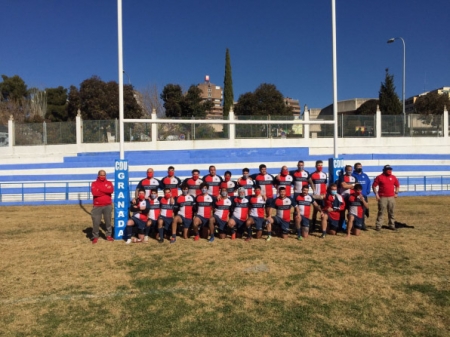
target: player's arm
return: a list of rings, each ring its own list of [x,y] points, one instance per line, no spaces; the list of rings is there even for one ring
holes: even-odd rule
[[[315,189],[315,185],[311,177],[310,178],[309,176],[308,181],[314,193]]]

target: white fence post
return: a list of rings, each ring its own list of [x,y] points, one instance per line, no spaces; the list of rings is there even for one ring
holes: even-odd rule
[[[376,117],[376,138],[381,138],[382,131],[381,128],[382,124],[381,119],[381,112],[378,105],[377,104]]]
[[[229,142],[233,144],[235,140],[235,128],[236,124],[229,124]],[[235,108],[231,107],[229,113],[229,119],[230,121],[234,121],[235,120],[234,109]]]
[[[8,121],[8,146],[10,150],[13,150],[13,148],[15,145],[15,126],[14,119],[13,115],[10,115],[10,119]]]
[[[43,123],[43,144],[46,145],[47,145],[47,126],[45,120]]]
[[[443,124],[444,122],[443,129],[443,137],[445,138],[449,138],[449,124],[448,111],[446,106],[444,106],[443,119]]]
[[[309,139],[310,137],[310,125],[308,124],[303,124],[303,135],[304,139]],[[308,109],[305,108],[303,116],[304,116],[304,120],[305,122],[309,122],[310,118],[310,114]]]
[[[83,142],[83,122],[81,117],[81,113],[80,109],[78,109],[76,119],[76,143],[79,148]]]
[[[151,140],[155,147],[158,137],[158,126],[156,123],[152,123],[151,126]],[[152,109],[151,118],[152,120],[156,120],[157,118],[156,109],[154,108]]]

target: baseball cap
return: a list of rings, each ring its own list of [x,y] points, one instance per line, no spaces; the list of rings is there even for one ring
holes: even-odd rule
[[[383,167],[383,171],[388,170],[393,170],[393,169],[390,165],[386,165]]]

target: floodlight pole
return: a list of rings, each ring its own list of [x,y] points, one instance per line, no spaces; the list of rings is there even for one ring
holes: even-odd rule
[[[336,57],[337,59],[336,52],[336,19],[335,0],[331,0],[332,10],[332,52],[333,64],[332,68],[333,78],[333,108],[334,130],[334,158],[338,157],[337,137],[338,135],[338,113],[337,90],[337,64]]]
[[[123,78],[124,71],[123,68],[123,53],[122,30],[122,0],[117,0],[118,22],[118,60],[119,94],[119,128],[120,160],[124,160],[124,125],[123,121],[124,117],[124,101]]]

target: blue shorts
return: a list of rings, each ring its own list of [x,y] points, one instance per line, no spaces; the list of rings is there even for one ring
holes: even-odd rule
[[[162,220],[163,222],[163,227],[165,230],[169,230],[170,226],[171,227],[173,220],[174,219],[170,217],[160,216],[159,216],[158,220]]]
[[[319,206],[322,208],[324,207],[324,200],[322,199],[314,199],[314,200],[318,205]]]
[[[309,227],[310,221],[310,219],[302,215],[301,216],[301,226],[304,227]]]
[[[339,225],[339,220],[334,220],[330,218],[328,218],[328,230],[338,231]]]
[[[142,230],[146,228],[146,222],[135,217],[131,217],[130,220],[131,220],[135,223],[134,224],[137,228]]]
[[[290,223],[285,221],[279,217],[277,216],[273,216],[275,217],[272,217],[274,221],[274,223],[281,227],[283,234],[288,234],[289,232],[289,227]]]
[[[202,227],[208,225],[209,227],[209,218],[205,218],[205,217],[199,215],[195,215],[196,218],[200,219],[201,223],[200,227],[201,226]]]
[[[264,226],[265,219],[261,217],[257,217],[251,216],[249,217],[254,220],[255,226],[257,231],[261,231],[263,228],[263,224]]]
[[[266,201],[266,207],[265,205],[266,209],[268,207],[272,207],[272,205],[274,200],[273,196],[272,198],[267,198]]]
[[[363,219],[363,218],[358,217],[352,214],[353,218],[354,218],[353,223],[353,228],[360,229],[362,229]]]
[[[157,220],[154,220],[149,218],[147,222],[148,225],[150,223],[149,227],[153,228],[157,228]]]
[[[216,215],[214,215],[215,221],[215,222],[218,226],[220,231],[224,231],[226,227],[227,223],[227,221],[223,220]]]
[[[237,219],[236,217],[232,216],[231,218],[235,221],[236,225],[236,228],[238,228],[242,227],[245,223],[245,221]]]
[[[180,215],[178,215],[182,220],[183,228],[187,228],[191,227],[192,223],[192,219],[188,219]]]

